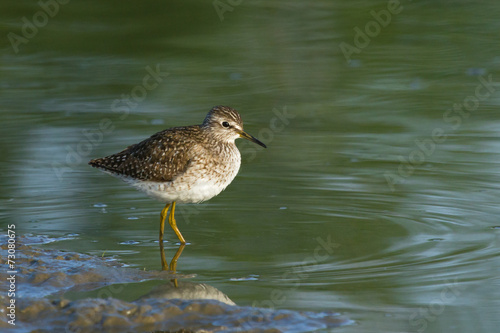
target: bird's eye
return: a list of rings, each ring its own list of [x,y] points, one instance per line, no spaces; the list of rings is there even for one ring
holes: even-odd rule
[[[227,121],[223,121],[225,122],[222,122],[222,126],[227,128],[231,126],[230,125]]]

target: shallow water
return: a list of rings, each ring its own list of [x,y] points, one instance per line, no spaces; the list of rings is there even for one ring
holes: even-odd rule
[[[207,284],[188,281],[189,277],[167,271],[145,271],[129,268],[111,259],[51,249],[38,249],[37,245],[46,244],[55,240],[44,236],[21,236],[16,238],[16,272],[13,279],[12,272],[0,272],[1,281],[9,281],[10,286],[0,285],[0,302],[10,304],[13,298],[14,304],[0,310],[5,314],[0,319],[0,328],[10,327],[13,322],[17,332],[120,332],[124,330],[138,332],[154,332],[158,331],[179,332],[283,331],[290,332],[300,332],[318,330],[327,330],[354,323],[350,319],[330,311],[321,312],[281,310],[244,306],[238,306],[221,291]],[[12,249],[3,244],[0,250],[1,258],[6,258]],[[13,289],[17,293],[16,297],[9,296]],[[2,243],[7,243],[6,236],[1,236]]]
[[[269,146],[266,150],[247,142],[238,142],[244,161],[238,177],[221,195],[201,205],[179,205],[175,214],[179,227],[188,242],[176,267],[188,282],[210,284],[239,305],[296,310],[340,312],[357,323],[340,329],[347,332],[496,332],[499,314],[500,230],[498,199],[500,85],[497,2],[443,1],[401,2],[400,11],[365,46],[355,41],[355,27],[362,29],[374,19],[370,12],[388,10],[386,1],[323,1],[305,2],[245,1],[219,16],[212,3],[147,1],[131,4],[113,1],[68,2],[16,52],[5,37],[0,64],[2,203],[2,228],[14,223],[19,234],[45,235],[59,239],[43,247],[114,258],[130,267],[148,271],[161,269],[157,243],[159,214],[163,205],[143,196],[123,183],[86,165],[88,159],[110,154],[167,127],[200,123],[212,105],[229,104],[241,112],[247,130]],[[30,20],[41,8],[34,2],[1,3],[0,35],[22,34],[23,16]],[[179,249],[175,235],[168,229],[165,246],[169,259]],[[344,42],[359,48],[348,63],[340,47]],[[144,79],[154,71],[159,77],[144,89]]]

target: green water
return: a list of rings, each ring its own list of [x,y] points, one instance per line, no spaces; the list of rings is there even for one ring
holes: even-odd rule
[[[164,207],[116,179],[87,166],[88,159],[108,155],[167,127],[200,123],[212,105],[227,104],[241,111],[246,130],[268,145],[268,150],[247,142],[238,142],[244,162],[238,176],[223,193],[202,205],[179,205],[175,214],[180,229],[189,243],[178,262],[178,273],[194,276],[189,281],[210,284],[225,293],[237,304],[314,311],[338,311],[357,322],[340,330],[347,332],[497,332],[500,312],[500,224],[499,217],[500,177],[500,46],[498,39],[500,5],[495,1],[401,1],[400,5],[384,1],[223,1],[137,1],[71,1],[51,8],[53,16],[44,14],[36,1],[5,1],[0,4],[0,64],[2,227],[15,222],[18,232],[62,238],[49,247],[108,256],[139,269],[161,269],[157,242],[160,210]],[[167,229],[167,257],[173,256],[178,247],[174,233]]]

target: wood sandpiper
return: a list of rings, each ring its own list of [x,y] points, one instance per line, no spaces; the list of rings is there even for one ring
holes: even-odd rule
[[[170,206],[169,223],[182,244],[186,243],[176,224],[174,216],[176,203],[198,203],[208,200],[217,195],[229,185],[238,173],[241,162],[240,153],[235,144],[235,139],[244,138],[266,148],[266,145],[243,130],[243,124],[240,114],[232,108],[225,106],[215,106],[209,112],[201,125],[170,128],[157,133],[142,142],[130,146],[121,152],[106,157],[90,160],[90,165],[112,175],[120,178],[139,190],[154,198],[167,203],[161,213],[161,218],[159,238],[161,248],[163,248],[163,235],[165,222]]]

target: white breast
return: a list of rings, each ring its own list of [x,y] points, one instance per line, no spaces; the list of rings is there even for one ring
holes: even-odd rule
[[[149,196],[163,202],[192,203],[198,203],[212,198],[224,190],[232,181],[236,176],[239,170],[241,162],[240,154],[235,145],[228,157],[225,161],[206,159],[193,159],[189,167],[184,174],[180,175],[170,182],[139,181],[128,179],[126,181],[139,190],[144,192]]]

